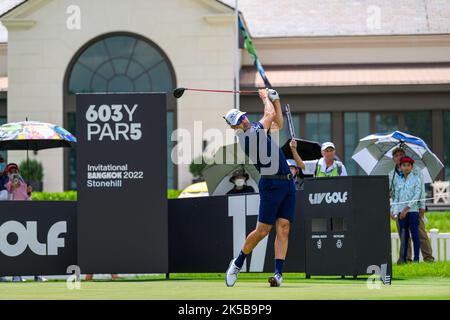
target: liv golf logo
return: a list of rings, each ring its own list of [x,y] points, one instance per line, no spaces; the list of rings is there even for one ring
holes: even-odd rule
[[[4,223],[0,227],[0,252],[9,257],[15,257],[23,254],[27,247],[31,249],[35,254],[43,256],[58,255],[58,248],[64,248],[65,244],[64,238],[60,237],[60,235],[67,232],[67,221],[61,221],[57,222],[51,226],[47,234],[47,243],[39,243],[37,236],[37,221],[27,221],[26,226],[19,222],[10,220]],[[15,234],[17,240],[11,241],[10,234]]]
[[[327,193],[315,193],[309,194],[309,201],[311,205],[319,205],[323,203],[325,200],[325,203],[330,204],[346,203],[348,194],[348,192],[329,192]]]

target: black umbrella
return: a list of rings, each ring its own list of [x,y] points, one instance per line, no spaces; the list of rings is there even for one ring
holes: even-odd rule
[[[65,147],[72,148],[75,144],[74,142],[63,140],[19,140],[1,141],[0,139],[0,150],[28,150],[37,151],[45,149],[58,148]]]
[[[314,160],[322,158],[321,151],[321,145],[317,142],[296,138],[293,139],[297,142],[297,151],[301,158],[306,161],[309,160]],[[281,148],[284,154],[287,159],[293,159],[292,151],[289,144],[292,139],[288,139],[285,144]]]
[[[321,150],[321,144],[316,142],[297,138],[293,138],[297,143],[297,151],[302,160],[306,161],[319,159],[322,157]],[[287,160],[288,159],[293,159],[292,151],[289,144],[292,139],[288,139],[285,144],[281,148]],[[302,179],[306,177],[311,177],[314,175],[307,175],[303,174],[302,170],[300,170],[298,176]]]

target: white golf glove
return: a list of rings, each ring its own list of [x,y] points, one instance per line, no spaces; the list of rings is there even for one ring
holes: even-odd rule
[[[276,90],[272,89],[267,89],[268,93],[269,100],[270,99],[273,103],[273,101],[281,99],[279,97],[279,96],[278,92]]]

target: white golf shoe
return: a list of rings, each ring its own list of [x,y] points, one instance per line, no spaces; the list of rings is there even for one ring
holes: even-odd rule
[[[238,275],[240,271],[240,267],[239,269],[235,264],[235,260],[237,259],[232,259],[226,273],[226,285],[229,287],[235,286],[234,285],[237,279]]]
[[[268,282],[269,282],[271,287],[280,287],[282,283],[283,278],[281,274],[277,273],[273,276],[269,277]]]

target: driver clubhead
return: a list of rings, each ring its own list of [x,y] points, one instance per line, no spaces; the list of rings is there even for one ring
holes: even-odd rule
[[[179,98],[184,94],[185,88],[176,88],[173,92],[174,97],[178,99]]]

